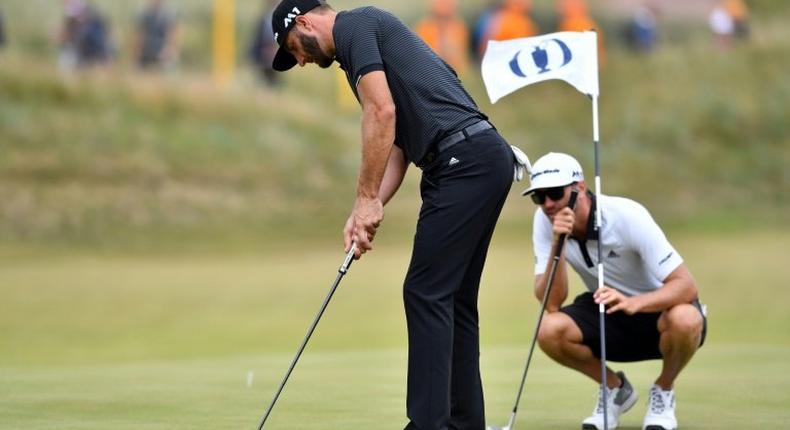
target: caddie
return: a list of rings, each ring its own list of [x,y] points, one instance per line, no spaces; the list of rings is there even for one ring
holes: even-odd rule
[[[539,346],[552,359],[601,383],[599,303],[606,306],[605,324],[606,360],[616,362],[631,362],[647,360],[662,360],[662,370],[648,392],[647,410],[643,423],[644,430],[677,429],[674,383],[679,374],[705,340],[707,324],[705,307],[699,303],[696,283],[681,257],[644,206],[628,198],[601,195],[600,203],[587,188],[580,163],[568,154],[550,153],[536,161],[532,169],[530,187],[524,191],[538,207],[534,214],[533,243],[535,258],[535,293],[540,301],[545,291],[550,266],[560,235],[567,234],[570,239],[563,249],[546,307],[547,312],[538,333]],[[620,416],[634,406],[639,396],[624,374],[607,368],[607,404],[603,406],[601,392],[592,415],[582,421],[582,429],[603,429],[603,407],[607,408],[609,429],[617,428]],[[578,274],[588,291],[576,296],[572,303],[564,304],[569,294],[567,264]],[[601,239],[605,287],[598,289],[598,243]],[[596,207],[601,204],[602,222],[599,238],[594,225]],[[571,188],[579,190],[575,209],[567,208]]]

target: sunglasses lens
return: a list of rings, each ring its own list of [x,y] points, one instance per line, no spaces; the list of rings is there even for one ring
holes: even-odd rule
[[[554,201],[558,201],[562,199],[564,197],[565,193],[565,187],[556,187],[554,188],[550,188],[545,190],[545,195],[549,198]]]
[[[557,201],[561,200],[565,195],[565,187],[555,187],[553,188],[541,189],[534,191],[531,195],[532,200],[535,204],[539,205],[543,205],[547,198],[553,201]]]

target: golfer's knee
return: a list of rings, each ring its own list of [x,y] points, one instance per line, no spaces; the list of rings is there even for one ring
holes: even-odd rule
[[[551,313],[544,316],[538,331],[538,342],[541,348],[545,351],[554,350],[558,348],[566,341],[565,336],[569,323],[562,313]]]
[[[666,321],[666,329],[671,333],[691,338],[697,338],[701,333],[703,325],[703,319],[698,309],[690,304],[682,304],[673,307],[666,311],[665,319]]]
[[[403,298],[406,305],[413,304],[417,304],[421,306],[431,306],[440,302],[439,298],[432,294],[428,289],[421,285],[415,284],[405,284],[403,291]]]
[[[453,325],[453,305],[452,296],[442,295],[437,294],[419,286],[411,285],[407,285],[403,291],[403,297],[407,320],[420,326],[428,325],[434,327],[448,327]]]

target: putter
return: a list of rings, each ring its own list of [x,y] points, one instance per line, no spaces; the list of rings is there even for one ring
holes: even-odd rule
[[[338,270],[338,274],[330,290],[313,321],[292,362],[281,383],[258,426],[258,430],[262,430],[264,425],[272,410],[297,362],[305,348],[329,302],[343,277],[347,272],[353,260],[356,249],[356,244],[352,243],[352,246]]]
[[[552,261],[552,265],[549,274],[549,276],[542,300],[541,306],[527,359],[513,408],[509,419],[507,425],[503,427],[492,426],[488,426],[486,430],[512,430],[514,427],[518,407],[533,354],[539,329],[545,310],[548,299],[562,252],[566,236],[564,233],[559,238],[557,249]],[[575,207],[578,191],[576,188],[572,188],[568,204],[571,209]]]

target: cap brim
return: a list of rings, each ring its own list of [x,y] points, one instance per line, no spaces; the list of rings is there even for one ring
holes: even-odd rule
[[[272,68],[277,71],[286,71],[294,67],[298,63],[295,57],[282,47],[280,47],[276,53],[272,64]]]
[[[561,187],[567,186],[572,184],[576,181],[564,183],[561,182],[557,183],[549,183],[539,184],[536,186],[532,186],[528,188],[522,192],[522,196],[526,196],[534,192],[539,189],[544,189],[548,188]]]
[[[531,188],[526,189],[522,192],[522,196],[526,196],[530,194],[536,190],[538,188],[529,187]]]

